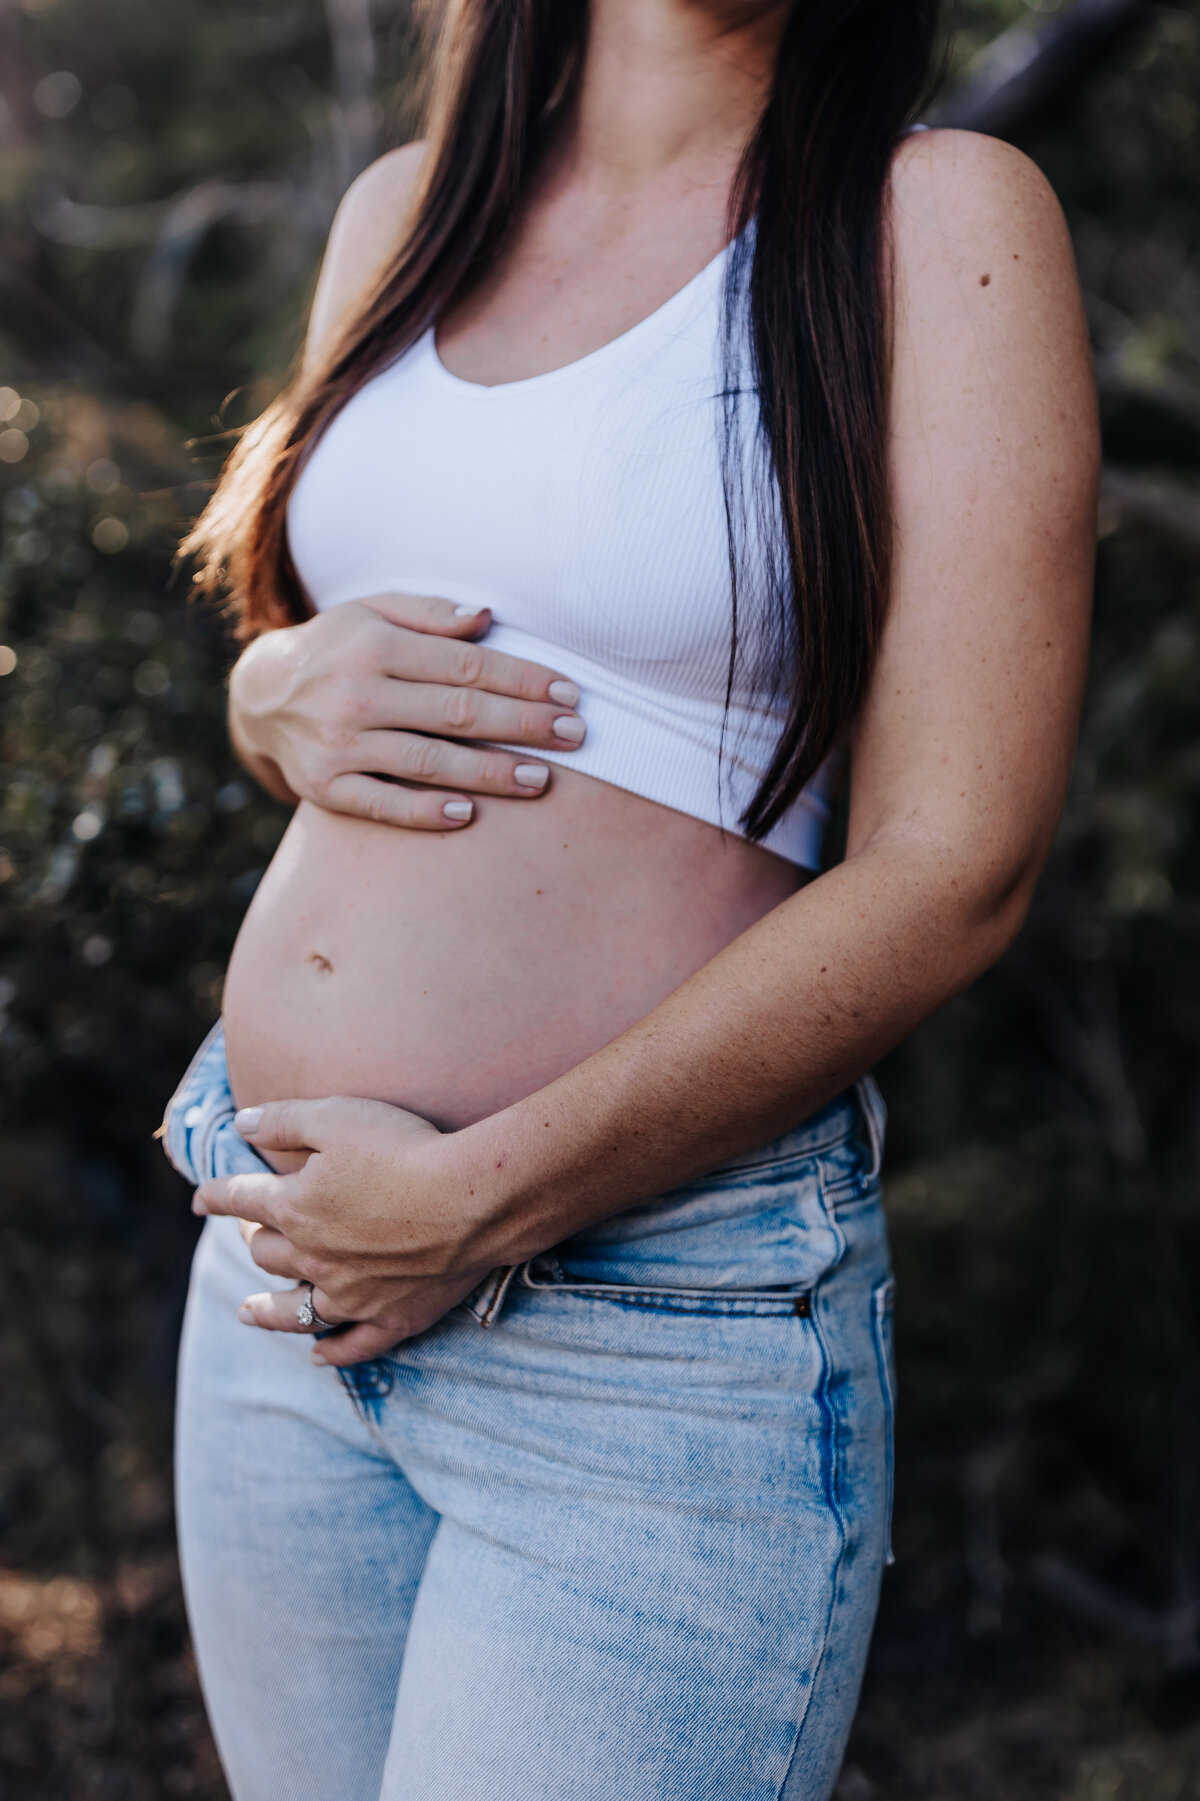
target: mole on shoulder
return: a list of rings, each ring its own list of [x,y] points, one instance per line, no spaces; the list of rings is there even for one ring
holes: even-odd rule
[[[990,273],[983,273],[979,279],[979,285],[984,286],[990,285]]]

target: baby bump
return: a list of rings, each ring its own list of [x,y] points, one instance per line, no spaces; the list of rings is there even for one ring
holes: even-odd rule
[[[224,1010],[230,1071],[238,1103],[345,1093],[403,1104],[445,1128],[462,1127],[533,1092],[632,1025],[721,948],[794,890],[803,874],[782,860],[696,820],[574,772],[557,771],[552,792],[534,803],[484,801],[470,830],[445,835],[401,830],[300,806],[246,916],[228,972]]]

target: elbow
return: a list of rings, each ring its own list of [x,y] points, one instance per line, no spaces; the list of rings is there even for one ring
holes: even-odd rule
[[[924,982],[944,999],[966,987],[1000,959],[1017,938],[1027,918],[1048,849],[1050,835],[1015,834],[998,843],[994,837],[930,834],[893,836],[888,833],[871,845],[867,855],[883,860],[875,865],[885,893],[891,893],[905,921],[902,934],[914,927]]]
[[[974,880],[967,881],[967,904],[961,913],[965,981],[972,981],[997,962],[1017,939],[1026,921],[1045,859],[1045,851],[1041,846],[1023,849],[976,873]]]
[[[1007,894],[994,900],[988,911],[985,924],[980,933],[981,973],[1001,958],[1017,939],[1027,919],[1036,885],[1036,870],[1030,877],[1017,883]]]
[[[869,884],[885,915],[891,912],[894,923],[893,945],[914,947],[913,979],[937,1005],[968,986],[1008,952],[1024,926],[1058,826],[1058,807],[1012,807],[1000,813],[979,808],[953,810],[948,818],[915,817],[881,822],[846,858],[851,866],[861,857],[873,872]]]

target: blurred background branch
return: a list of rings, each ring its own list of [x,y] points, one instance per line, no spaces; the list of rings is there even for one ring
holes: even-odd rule
[[[1018,139],[1029,131],[1054,107],[1071,104],[1086,76],[1109,55],[1122,35],[1147,22],[1153,0],[1075,0],[1071,7],[1042,20],[1022,19],[1004,30],[974,54],[957,81],[941,96],[928,117],[932,125],[984,132],[1001,138]]]

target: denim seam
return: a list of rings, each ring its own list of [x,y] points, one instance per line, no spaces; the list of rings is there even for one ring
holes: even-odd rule
[[[504,1304],[514,1278],[520,1269],[527,1266],[502,1266],[492,1271],[482,1284],[461,1304],[482,1329],[492,1328]]]
[[[871,1296],[871,1328],[884,1404],[887,1431],[886,1460],[886,1522],[885,1567],[891,1567],[895,1561],[892,1540],[895,1480],[894,1445],[896,1398],[893,1370],[893,1353],[889,1354],[889,1338],[893,1329],[890,1316],[895,1294],[895,1278],[890,1273],[874,1285]]]
[[[814,1293],[811,1322],[821,1358],[821,1372],[816,1399],[827,1426],[824,1436],[826,1448],[821,1455],[824,1496],[829,1511],[836,1524],[838,1543],[831,1574],[829,1596],[819,1653],[815,1659],[786,1767],[776,1792],[775,1801],[787,1801],[787,1791],[830,1643],[834,1613],[838,1602],[840,1575],[847,1539],[846,1524],[838,1493],[841,1457],[841,1437],[838,1411],[830,1398],[831,1360]]]
[[[827,1428],[823,1436],[826,1449],[822,1451],[824,1493],[827,1506],[837,1528],[838,1547],[832,1570],[829,1598],[820,1650],[814,1662],[807,1694],[798,1720],[792,1748],[775,1801],[786,1801],[786,1791],[829,1645],[847,1536],[846,1523],[838,1495],[841,1459],[841,1440],[839,1415],[830,1393],[832,1370],[830,1351],[820,1317],[819,1296],[821,1285],[843,1260],[846,1250],[845,1235],[828,1198],[828,1188],[837,1186],[827,1182],[824,1165],[820,1168],[818,1189],[820,1204],[835,1240],[835,1256],[812,1291],[810,1320],[821,1359],[821,1372],[816,1398]]]
[[[855,1174],[827,1181],[822,1176],[821,1181],[822,1198],[828,1208],[835,1211],[855,1202],[878,1199],[880,1192],[879,1178],[860,1171]]]
[[[337,1373],[342,1387],[362,1421],[373,1431],[381,1420],[384,1402],[390,1394],[394,1379],[390,1370],[386,1369],[384,1359],[373,1359],[358,1364],[337,1367]]]
[[[855,1085],[856,1098],[861,1111],[872,1155],[871,1178],[878,1179],[881,1173],[885,1147],[887,1115],[887,1106],[873,1074],[867,1072]]]
[[[574,1282],[563,1279],[536,1280],[527,1262],[519,1271],[521,1285],[536,1293],[567,1293],[628,1306],[679,1312],[699,1316],[710,1314],[727,1316],[739,1313],[786,1316],[794,1314],[797,1300],[809,1301],[810,1289],[787,1287],[774,1292],[762,1289],[678,1288],[598,1282]],[[700,1303],[694,1306],[680,1305],[689,1302]]]
[[[796,1301],[807,1299],[807,1291],[798,1291],[786,1300],[748,1301],[731,1296],[727,1302],[716,1290],[708,1305],[698,1299],[693,1305],[680,1297],[649,1295],[644,1290],[625,1294],[606,1289],[599,1290],[565,1285],[534,1285],[533,1292],[563,1292],[636,1311],[670,1313],[693,1318],[796,1318]]]
[[[846,1252],[846,1238],[836,1212],[836,1200],[839,1190],[849,1185],[856,1185],[862,1180],[858,1174],[849,1178],[832,1178],[827,1171],[827,1166],[823,1160],[818,1165],[818,1199],[827,1226],[836,1241],[833,1259],[822,1273],[822,1280],[841,1264]]]

